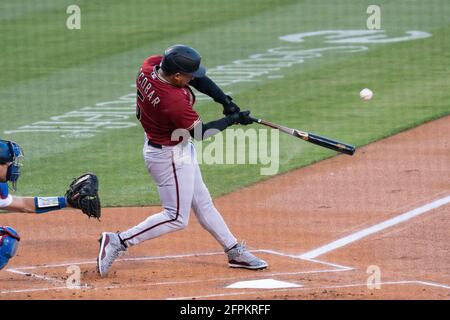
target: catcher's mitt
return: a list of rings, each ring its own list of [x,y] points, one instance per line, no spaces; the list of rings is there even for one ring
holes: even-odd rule
[[[72,181],[65,195],[66,201],[71,207],[79,209],[90,218],[92,217],[100,219],[101,215],[101,208],[100,199],[98,193],[98,179],[96,175],[92,173],[85,173]]]

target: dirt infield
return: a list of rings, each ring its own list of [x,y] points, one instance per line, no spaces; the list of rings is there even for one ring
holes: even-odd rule
[[[341,155],[215,199],[215,203],[234,233],[271,265],[264,271],[235,270],[227,267],[226,257],[212,237],[201,228],[192,213],[189,228],[142,244],[133,248],[115,264],[108,278],[100,279],[95,272],[95,259],[98,248],[97,238],[101,232],[122,230],[138,223],[161,208],[112,208],[103,210],[103,221],[89,220],[78,212],[68,210],[39,216],[20,214],[0,215],[1,224],[14,226],[23,235],[18,254],[0,274],[0,299],[411,299],[450,299],[450,214],[450,117],[446,117],[362,148],[352,157]],[[226,288],[236,282],[269,279],[287,282],[291,288]],[[81,289],[68,288],[66,282],[69,266],[79,266],[81,273]],[[378,272],[380,282],[369,282],[376,287],[367,287],[369,266]]]

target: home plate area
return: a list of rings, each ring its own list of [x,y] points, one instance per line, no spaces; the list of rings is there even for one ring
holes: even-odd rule
[[[98,293],[102,293],[102,298],[119,298],[130,295],[134,299],[177,299],[181,298],[210,297],[225,298],[229,295],[244,294],[249,290],[286,290],[304,287],[315,283],[314,278],[329,273],[348,271],[353,269],[314,260],[307,260],[269,250],[254,250],[253,252],[269,263],[269,269],[257,271],[241,269],[229,268],[223,252],[215,252],[152,257],[135,257],[125,256],[117,260],[114,264],[106,278],[100,278],[96,273],[96,261],[84,261],[28,267],[18,267],[6,269],[9,278],[21,283],[20,290],[14,290],[15,294],[22,293],[32,293],[33,297],[39,297],[40,293],[50,294],[55,298],[63,298],[76,294],[71,292],[76,291],[79,298],[100,298]],[[7,295],[13,291],[3,290],[1,295]]]
[[[267,289],[290,288],[295,288],[302,287],[302,285],[292,283],[288,282],[271,279],[259,279],[261,280],[240,281],[232,284],[226,287],[226,288],[237,289],[243,289],[247,288],[254,289]]]

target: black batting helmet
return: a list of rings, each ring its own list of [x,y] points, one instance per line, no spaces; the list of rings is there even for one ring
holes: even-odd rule
[[[175,45],[166,49],[161,63],[161,67],[163,71],[171,74],[178,72],[190,74],[195,77],[199,78],[204,76],[206,72],[206,68],[200,64],[201,60],[200,54],[194,49],[188,46],[184,45]]]

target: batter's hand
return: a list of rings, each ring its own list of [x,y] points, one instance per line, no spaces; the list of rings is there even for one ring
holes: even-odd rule
[[[223,104],[223,113],[226,117],[227,116],[240,111],[240,108],[233,102],[231,97],[229,96],[227,96],[229,100],[227,103]]]
[[[239,112],[233,113],[234,114],[228,116],[234,125],[235,124],[239,124],[246,125],[251,124],[253,123],[253,119],[248,115],[250,115],[250,111],[241,111],[243,112]]]

